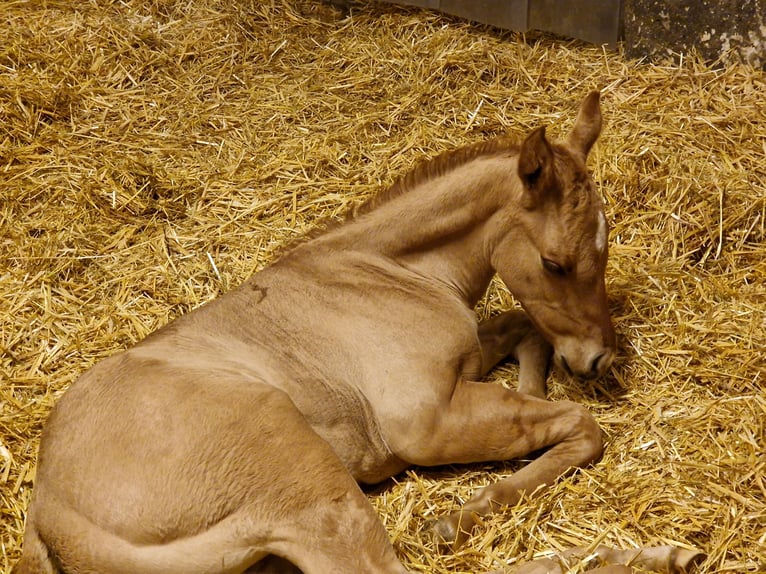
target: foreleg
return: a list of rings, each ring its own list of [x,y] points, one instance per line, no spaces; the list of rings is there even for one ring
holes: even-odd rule
[[[448,402],[428,413],[424,410],[415,420],[399,418],[391,422],[387,438],[394,453],[408,463],[424,466],[515,459],[542,449],[547,449],[542,455],[511,476],[478,491],[461,510],[439,521],[435,530],[444,541],[462,543],[474,525],[474,515],[485,515],[517,502],[524,495],[531,495],[540,485],[549,485],[570,469],[584,466],[600,458],[602,451],[601,431],[597,423],[585,408],[572,402],[551,402],[506,389],[500,385],[461,381],[457,382]]]
[[[519,362],[519,376],[518,391],[540,398],[546,398],[546,382],[552,349],[550,345],[537,330],[525,312],[517,310],[510,310],[480,323],[478,329],[478,334],[481,346],[482,364],[480,376],[484,376],[501,361],[510,355]]]

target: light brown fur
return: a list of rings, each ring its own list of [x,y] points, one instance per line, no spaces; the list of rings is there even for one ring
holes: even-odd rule
[[[101,362],[75,382],[52,411],[42,439],[34,497],[28,514],[25,549],[16,573],[238,573],[246,571],[287,571],[289,562],[306,573],[405,572],[357,482],[374,483],[412,466],[515,458],[546,447],[547,451],[515,474],[478,492],[463,508],[437,523],[436,534],[447,543],[462,543],[478,515],[496,511],[574,468],[598,460],[602,449],[600,428],[582,405],[544,400],[546,370],[552,348],[557,364],[577,375],[599,376],[611,365],[615,344],[603,282],[607,253],[595,247],[602,207],[584,164],[601,127],[598,92],[585,99],[573,131],[564,143],[552,143],[537,129],[519,146],[496,141],[453,152],[410,174],[343,224],[298,245],[229,294],[178,319],[129,350]],[[478,324],[472,309],[496,271],[525,307]],[[520,393],[477,381],[507,354],[517,356],[521,366]]]

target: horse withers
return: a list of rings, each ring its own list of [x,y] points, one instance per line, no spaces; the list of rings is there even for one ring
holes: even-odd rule
[[[27,517],[24,551],[16,573],[215,574],[299,569],[307,574],[404,572],[383,527],[357,483],[376,483],[412,465],[436,465],[516,458],[541,449],[545,452],[514,474],[477,492],[463,508],[437,522],[437,536],[450,543],[462,543],[477,517],[498,510],[572,469],[594,462],[602,453],[601,431],[592,416],[579,404],[543,400],[549,354],[565,371],[591,378],[607,371],[615,355],[615,336],[608,312],[604,276],[607,259],[607,225],[600,200],[584,162],[602,127],[597,91],[585,99],[567,139],[553,143],[539,127],[520,144],[498,139],[462,148],[427,162],[361,207],[347,221],[295,246],[230,293],[177,319],[127,351],[113,355],[83,374],[54,407],[43,433],[33,497]],[[473,309],[496,272],[524,307],[479,323]],[[520,392],[478,381],[508,354],[520,362]]]

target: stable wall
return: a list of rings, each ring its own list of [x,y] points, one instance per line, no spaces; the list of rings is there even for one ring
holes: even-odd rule
[[[469,20],[521,32],[536,29],[615,47],[619,41],[624,41],[626,55],[633,58],[661,59],[669,56],[674,57],[697,50],[707,61],[739,59],[757,67],[766,67],[766,0],[471,0],[386,0],[395,3],[425,7],[465,18]]]

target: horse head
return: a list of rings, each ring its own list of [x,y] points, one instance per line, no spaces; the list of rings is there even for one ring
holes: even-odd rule
[[[610,367],[615,355],[615,334],[609,313],[605,282],[608,229],[602,202],[586,167],[586,159],[601,130],[599,93],[594,91],[583,102],[574,126],[564,141],[555,143],[546,138],[544,126],[532,131],[522,143],[517,162],[517,174],[521,182],[520,203],[509,207],[504,219],[509,224],[492,254],[493,266],[543,335],[554,346],[554,359],[559,366],[571,374],[587,377],[600,376]]]

